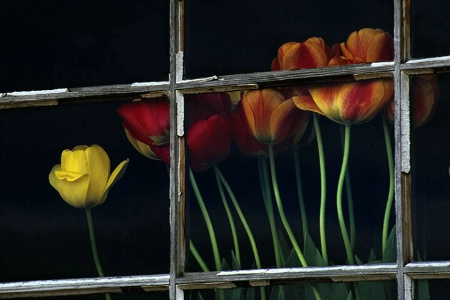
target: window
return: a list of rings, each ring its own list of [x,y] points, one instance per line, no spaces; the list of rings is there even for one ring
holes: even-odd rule
[[[54,1],[1,3],[0,86],[0,298],[28,298],[83,299],[109,297],[117,299],[298,299],[355,299],[413,299],[440,298],[448,294],[449,248],[446,244],[450,190],[447,82],[450,62],[444,15],[449,6],[442,0],[426,5],[420,1],[289,1],[240,2],[234,1],[137,1],[59,4]],[[86,150],[104,158],[81,162],[90,166],[105,160],[102,147],[108,156],[115,185],[98,197],[73,196],[84,188],[78,184],[74,190],[47,182],[80,174],[50,171],[60,162],[61,152],[79,145],[92,146]],[[384,44],[375,60],[346,56],[346,45],[336,48],[335,44],[346,42],[349,35],[364,28],[381,28]],[[286,122],[260,128],[249,120],[261,121],[256,108],[267,99],[283,103],[283,109],[271,114],[287,116]],[[158,134],[141,134],[127,118],[136,112],[158,109]],[[282,58],[293,41],[302,42],[315,36],[310,44],[297,44],[311,65],[285,67]],[[349,95],[365,95],[355,116],[333,111],[340,103],[327,107],[325,101],[342,99]],[[249,128],[258,155],[235,142]],[[68,162],[78,166],[78,161],[67,152]],[[244,127],[232,128],[240,121],[250,122]],[[72,201],[89,198],[89,204]],[[152,140],[143,145],[140,138]]]

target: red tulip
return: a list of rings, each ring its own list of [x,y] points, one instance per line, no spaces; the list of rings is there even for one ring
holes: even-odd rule
[[[229,154],[231,146],[231,122],[230,118],[231,108],[231,101],[230,96],[226,93],[212,93],[208,94],[202,94],[189,97],[190,117],[190,125],[187,132],[187,142],[190,152],[190,157],[191,167],[194,172],[201,172],[225,159]]]
[[[142,100],[124,104],[118,108],[118,113],[124,120],[123,124],[130,142],[141,154],[153,159],[162,159],[168,166],[170,162],[169,153],[169,149],[170,109],[170,103],[165,99],[157,99],[153,100]],[[144,147],[142,144],[148,145],[148,148]]]
[[[426,75],[422,75],[414,76],[411,81],[411,90],[412,92],[411,97],[413,101],[413,116],[412,123],[415,128],[419,128],[429,121],[435,109],[439,95],[438,77],[433,74],[428,74]],[[386,106],[385,113],[388,120],[393,123],[394,121],[394,101],[392,101]]]
[[[310,114],[307,112],[297,109],[292,98],[285,100],[283,94],[273,89],[264,89],[262,90],[254,90],[246,92],[241,100],[244,113],[249,129],[253,136],[262,143],[276,145],[274,144],[282,143],[296,136],[298,132],[302,131],[304,126],[307,124]]]

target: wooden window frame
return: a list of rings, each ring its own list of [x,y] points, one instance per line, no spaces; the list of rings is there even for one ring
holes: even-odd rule
[[[413,262],[414,250],[412,240],[411,193],[409,111],[409,77],[416,74],[435,73],[450,67],[450,56],[411,60],[409,49],[409,0],[394,0],[394,34],[395,60],[389,63],[379,63],[312,69],[217,76],[187,80],[183,79],[184,1],[170,0],[170,74],[169,81],[94,87],[75,88],[19,93],[15,92],[0,94],[0,109],[10,109],[20,107],[45,106],[56,105],[67,102],[109,101],[131,99],[138,97],[149,98],[165,95],[170,97],[171,109],[170,216],[170,274],[139,276],[31,281],[27,282],[0,283],[0,298],[37,297],[43,296],[80,295],[109,292],[114,293],[137,289],[147,291],[168,291],[171,299],[184,299],[185,290],[264,286],[273,284],[298,283],[322,280],[337,282],[371,280],[397,280],[398,299],[414,299],[414,280],[427,279],[450,279],[450,261],[428,262]],[[397,248],[397,263],[367,265],[249,270],[217,272],[186,273],[184,269],[185,263],[184,209],[185,195],[184,153],[185,137],[183,125],[184,95],[193,93],[229,91],[247,89],[256,89],[269,86],[320,80],[377,78],[378,77],[393,77],[395,86],[395,197]]]

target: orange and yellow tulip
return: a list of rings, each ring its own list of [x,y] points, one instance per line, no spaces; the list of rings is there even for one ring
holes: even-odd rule
[[[432,115],[435,109],[439,95],[439,89],[437,76],[433,74],[429,74],[425,75],[419,75],[412,78],[411,83],[411,94],[413,106],[412,123],[415,128],[419,128],[428,122]],[[392,123],[394,122],[394,101],[392,101],[386,106],[385,113],[388,120]]]
[[[341,43],[340,46],[341,54],[353,63],[366,63],[393,60],[394,54],[393,39],[390,34],[380,29],[364,28],[350,34],[346,43]]]
[[[313,68],[327,66],[329,60],[331,56],[331,51],[322,38],[314,37],[302,42],[289,42],[282,45],[278,51],[278,57],[275,58],[272,63],[272,71],[308,68]]]
[[[271,89],[264,89],[262,90],[254,90],[246,92],[243,96],[242,100],[242,105],[246,121],[250,131],[256,139],[263,143],[272,145],[284,142],[289,139],[297,135],[298,132],[303,131],[308,122],[310,116],[309,112],[298,110],[295,105],[292,98],[286,99],[281,92]]]
[[[298,108],[315,112],[321,114],[338,123],[352,125],[350,124],[362,123],[371,120],[385,105],[392,97],[394,92],[393,87],[393,81],[390,79],[378,79],[359,82],[337,83],[325,85],[314,85],[309,88],[310,95],[293,97],[293,101]]]

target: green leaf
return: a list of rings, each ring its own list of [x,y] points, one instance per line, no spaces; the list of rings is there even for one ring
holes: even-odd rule
[[[238,261],[237,262],[237,258],[234,251],[231,251],[232,257],[232,270],[241,270],[241,268]]]
[[[320,252],[317,248],[309,234],[307,234],[305,244],[304,254],[305,258],[309,266],[326,266],[326,264],[322,257],[322,256]]]
[[[396,226],[393,226],[393,228],[390,233],[386,242],[386,247],[382,256],[382,262],[395,262],[397,258],[396,245]]]
[[[353,300],[353,297],[351,289],[347,297],[347,300]]]
[[[428,300],[430,299],[430,295],[429,286],[428,280],[419,280],[418,283],[418,300]]]
[[[361,295],[361,299],[370,300],[382,300],[386,299],[384,289],[383,283],[380,281],[363,281],[357,283],[359,287],[359,290]]]

